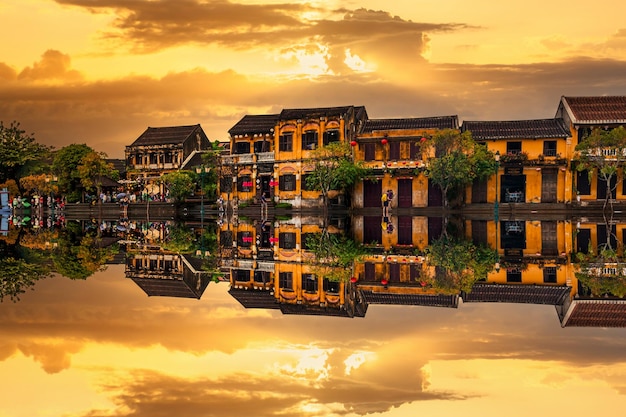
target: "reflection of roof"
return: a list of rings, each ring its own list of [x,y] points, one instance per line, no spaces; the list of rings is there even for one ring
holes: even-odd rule
[[[306,304],[302,304],[281,303],[279,306],[282,313],[287,315],[288,314],[305,315],[324,316],[343,317],[352,318],[345,309],[322,307],[318,305]]]
[[[202,297],[181,278],[146,278],[132,277],[131,279],[149,296],[161,296],[187,298],[198,298]]]
[[[519,284],[515,285],[509,284],[502,284],[483,283],[479,284],[474,284],[470,293],[463,294],[462,298],[464,302],[495,302],[518,303],[556,305],[562,304],[570,294],[571,288],[567,286],[529,285]]]
[[[562,97],[562,101],[573,117],[573,122],[589,122],[599,122],[622,123],[626,122],[626,96],[590,96],[586,97]]]
[[[404,294],[381,292],[374,292],[362,289],[361,294],[364,301],[369,304],[407,305],[422,306],[458,308],[459,295],[433,294]]]
[[[453,116],[430,117],[424,118],[410,118],[388,119],[368,119],[365,123],[363,130],[363,133],[367,133],[375,131],[392,130],[425,129],[458,129],[458,116]]]
[[[153,145],[176,144],[183,144],[188,138],[201,129],[199,124],[196,125],[165,127],[149,127],[129,146]]]
[[[273,295],[271,295],[269,291],[265,290],[239,289],[231,287],[229,290],[229,294],[245,308],[279,309],[279,305]]]
[[[228,131],[230,135],[261,134],[270,134],[274,128],[278,119],[279,114],[272,114],[270,115],[246,115]]]
[[[485,140],[523,138],[565,138],[571,135],[563,120],[559,118],[551,119],[522,120],[504,121],[464,121],[462,128],[463,131],[470,131],[474,139],[481,140]]]
[[[572,302],[562,322],[562,327],[626,327],[626,299],[589,299],[585,300],[575,299]]]

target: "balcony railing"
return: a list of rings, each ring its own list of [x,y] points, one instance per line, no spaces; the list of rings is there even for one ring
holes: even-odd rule
[[[261,163],[262,162],[272,162],[276,159],[275,158],[274,152],[265,152],[261,153],[258,153],[257,156],[257,162]]]

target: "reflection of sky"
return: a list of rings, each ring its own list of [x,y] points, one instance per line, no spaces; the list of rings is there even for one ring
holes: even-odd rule
[[[487,416],[562,413],[573,416],[596,415],[615,409],[626,402],[626,329],[561,328],[554,306],[495,304],[462,304],[458,309],[372,305],[363,319],[281,315],[278,311],[246,310],[228,295],[228,284],[210,284],[201,300],[146,296],[124,273],[122,265],[113,265],[82,282],[59,277],[41,281],[17,303],[0,303],[0,373],[4,376],[0,393],[0,416],[125,416],[220,415],[239,416],[304,415],[361,415],[379,411],[384,416],[465,414]]]

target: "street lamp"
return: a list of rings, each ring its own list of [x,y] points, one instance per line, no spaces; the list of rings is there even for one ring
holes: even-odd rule
[[[496,274],[500,271],[499,243],[498,240],[499,218],[499,203],[498,186],[498,182],[500,159],[500,155],[499,151],[496,151],[495,156],[496,165],[495,186],[495,196],[494,211],[495,233],[496,240],[495,243],[495,248],[497,256],[495,267]]]
[[[196,168],[196,172],[199,174],[201,183],[200,192],[201,190],[201,206],[200,210],[201,222],[201,226],[203,229],[204,211],[204,179],[205,175],[209,172],[210,168],[203,165],[200,165],[202,166]]]

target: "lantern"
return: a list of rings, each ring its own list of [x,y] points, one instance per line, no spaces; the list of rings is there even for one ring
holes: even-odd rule
[[[353,140],[353,141],[350,142],[350,144],[353,148],[354,147],[357,145],[357,142]]]
[[[356,283],[357,282],[357,278],[353,276],[353,277],[350,278],[350,282],[352,283]]]
[[[387,138],[383,138],[381,141],[381,144],[386,145],[388,142]]]
[[[421,141],[422,143],[428,140],[427,139],[426,137],[423,137],[420,139],[420,143]]]
[[[382,279],[381,282],[382,285],[386,286],[388,284],[388,280],[386,279]]]

